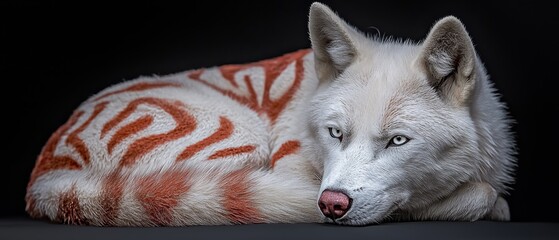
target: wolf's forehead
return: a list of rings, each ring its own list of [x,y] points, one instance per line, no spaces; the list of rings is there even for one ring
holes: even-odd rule
[[[384,52],[377,53],[371,56],[371,60],[364,60],[355,65],[354,71],[359,73],[352,74],[362,78],[354,82],[354,94],[346,95],[347,99],[353,107],[351,111],[353,116],[355,127],[379,132],[385,129],[395,121],[405,111],[406,106],[415,105],[416,98],[422,96],[421,92],[425,90],[427,84],[420,71],[413,66],[417,55],[415,50],[407,51],[384,49]]]
[[[410,102],[418,101],[420,99],[415,99],[420,91],[423,87],[420,80],[412,76],[393,76],[394,78],[387,76],[383,76],[384,79],[376,81],[371,81],[356,94],[351,97],[356,106],[358,106],[355,112],[361,115],[367,119],[380,122],[380,118],[386,118],[386,115],[394,115],[400,112],[400,110],[410,104]]]
[[[394,94],[405,94],[401,91],[413,91],[417,86],[421,84],[421,80],[425,78],[416,66],[415,62],[419,53],[417,46],[398,43],[382,43],[377,46],[362,53],[363,55],[350,69],[350,75],[355,79],[349,79],[359,90],[360,94],[353,95],[361,100],[370,100],[374,102],[384,102],[389,101]]]
[[[354,75],[361,76],[363,81],[370,87],[377,89],[391,88],[400,85],[402,81],[409,81],[417,78],[418,71],[416,61],[420,53],[420,46],[408,42],[374,42],[366,48],[363,48],[359,55],[360,56],[351,69]]]
[[[387,42],[374,44],[365,52],[364,51],[360,62],[370,65],[374,73],[380,73],[380,75],[391,79],[391,83],[395,80],[402,79],[402,75],[408,75],[413,73],[415,69],[415,62],[420,54],[420,47],[410,43]]]

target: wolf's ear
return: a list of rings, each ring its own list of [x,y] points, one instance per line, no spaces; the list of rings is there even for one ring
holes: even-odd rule
[[[475,85],[476,75],[476,54],[471,40],[462,23],[456,18],[452,16],[448,16],[438,21],[433,27],[423,43],[423,48],[418,61],[420,65],[427,73],[430,83],[438,92],[441,97],[448,102],[454,105],[459,106],[467,103]]]
[[[319,79],[321,82],[330,81],[335,78],[353,62],[358,53],[356,49],[356,39],[360,33],[346,23],[329,8],[321,3],[315,2],[310,6],[309,23],[309,32],[315,59],[315,69]]]

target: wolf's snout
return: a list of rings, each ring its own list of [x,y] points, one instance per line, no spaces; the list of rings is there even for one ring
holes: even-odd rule
[[[343,216],[350,209],[352,201],[346,194],[336,191],[326,190],[321,193],[318,203],[319,207],[323,214],[325,216],[334,220],[339,218]]]

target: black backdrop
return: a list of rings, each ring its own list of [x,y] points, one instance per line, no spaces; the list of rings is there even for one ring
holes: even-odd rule
[[[187,1],[181,4],[150,1],[125,3],[57,3],[41,1],[9,1],[0,3],[0,36],[2,40],[0,53],[2,116],[5,132],[2,136],[2,196],[0,200],[0,217],[24,216],[24,200],[25,188],[36,157],[51,133],[64,123],[75,108],[88,97],[108,86],[143,75],[174,73],[189,69],[231,63],[240,63],[272,57],[283,53],[310,46],[307,34],[307,15],[311,1],[289,1],[220,2],[207,1]],[[349,22],[365,32],[382,35],[421,40],[435,21],[443,16],[451,14],[461,19],[472,37],[477,50],[516,122],[513,128],[517,135],[519,164],[516,173],[517,181],[508,199],[514,221],[557,221],[559,217],[558,201],[553,196],[558,188],[556,143],[558,134],[558,106],[556,86],[557,38],[553,36],[559,28],[555,9],[548,3],[529,1],[518,3],[431,1],[404,2],[398,1],[324,1]]]

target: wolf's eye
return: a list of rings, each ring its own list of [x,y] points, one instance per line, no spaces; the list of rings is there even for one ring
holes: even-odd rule
[[[387,146],[387,147],[394,146],[400,146],[408,142],[409,140],[410,139],[402,135],[396,135],[390,140]]]
[[[341,142],[342,140],[343,135],[341,130],[336,128],[331,127],[327,129],[329,129],[329,132],[331,137],[339,139]]]

